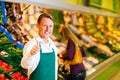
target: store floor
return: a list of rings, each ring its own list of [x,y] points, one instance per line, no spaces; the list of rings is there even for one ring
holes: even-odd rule
[[[118,71],[109,78],[109,80],[120,80],[120,68]]]
[[[109,68],[96,77],[94,80],[120,80],[120,76],[119,78],[120,74],[120,61],[118,61],[115,63]]]

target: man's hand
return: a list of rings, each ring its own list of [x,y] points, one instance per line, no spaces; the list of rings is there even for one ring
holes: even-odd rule
[[[40,50],[39,41],[36,41],[36,45],[34,45],[30,52],[31,55],[34,55]]]

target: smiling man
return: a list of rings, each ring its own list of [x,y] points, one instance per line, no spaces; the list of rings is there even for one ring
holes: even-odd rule
[[[49,14],[44,13],[42,14],[38,17],[37,25],[35,26],[37,26],[39,30],[38,32],[38,36],[37,36],[28,42],[25,46],[23,52],[23,57],[21,61],[21,66],[26,69],[28,69],[28,78],[31,80],[57,80],[57,58],[56,47],[53,41],[52,40],[51,38],[50,40],[50,35],[53,33],[54,23],[52,16]]]

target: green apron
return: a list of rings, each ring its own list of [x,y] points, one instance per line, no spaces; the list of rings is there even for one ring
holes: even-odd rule
[[[37,67],[32,73],[30,77],[30,80],[55,80],[55,54],[54,49],[52,49],[53,51],[52,52],[44,53],[43,54],[42,49],[40,49],[40,59],[39,63]]]

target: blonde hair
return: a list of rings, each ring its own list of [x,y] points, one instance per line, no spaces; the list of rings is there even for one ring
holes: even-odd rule
[[[79,40],[75,34],[69,29],[69,27],[64,26],[66,25],[61,25],[59,31],[59,32],[64,35],[61,35],[68,38],[66,39],[70,38],[76,45],[81,45],[80,41]]]

